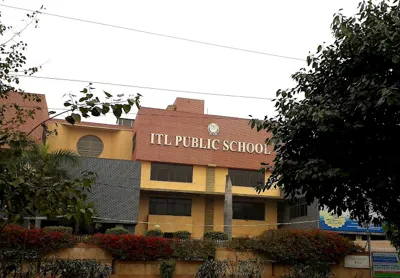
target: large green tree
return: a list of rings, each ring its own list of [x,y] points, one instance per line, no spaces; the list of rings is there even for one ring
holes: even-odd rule
[[[277,116],[251,122],[252,126],[272,132],[272,139],[267,141],[273,142],[276,155],[273,165],[265,165],[271,168],[272,173],[264,188],[275,186],[283,188],[287,197],[294,197],[299,194],[304,194],[309,203],[318,198],[319,205],[339,214],[346,210],[350,210],[351,216],[363,223],[388,221],[396,226],[400,225],[400,59],[400,15],[398,1],[383,1],[376,4],[370,1],[360,3],[357,14],[348,18],[340,13],[335,15],[331,27],[334,40],[332,44],[318,46],[315,54],[306,58],[309,66],[292,75],[297,84],[294,88],[278,91],[276,100]]]
[[[0,13],[0,232],[5,225],[20,221],[24,216],[47,215],[52,217],[64,215],[70,218],[74,216],[79,217],[78,221],[87,217],[78,214],[89,212],[82,205],[86,198],[94,177],[92,173],[83,173],[78,179],[69,179],[60,166],[60,159],[67,159],[67,153],[48,154],[48,150],[38,147],[30,135],[36,128],[44,127],[47,120],[57,116],[66,115],[65,119],[72,124],[80,122],[82,118],[95,117],[111,113],[118,119],[123,113],[128,113],[134,105],[139,108],[140,94],[124,100],[123,94],[117,94],[117,101],[110,93],[105,92],[97,96],[91,83],[80,92],[70,95],[68,100],[64,102],[65,111],[52,116],[35,126],[28,132],[22,132],[20,128],[28,118],[34,118],[41,105],[26,108],[7,100],[11,92],[16,92],[33,103],[40,102],[41,98],[33,94],[27,94],[17,87],[20,86],[19,74],[35,74],[41,67],[30,67],[26,66],[27,59],[25,55],[27,44],[22,41],[18,41],[23,31],[29,27],[38,25],[40,10],[28,15],[28,20],[25,27],[20,30],[16,30],[10,26],[5,25],[1,20],[1,10]],[[49,111],[49,115],[55,113]],[[76,207],[80,207],[78,213]]]

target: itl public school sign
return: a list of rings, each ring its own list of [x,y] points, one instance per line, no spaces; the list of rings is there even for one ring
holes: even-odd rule
[[[271,154],[271,152],[266,144],[244,142],[214,139],[208,138],[204,138],[185,136],[178,135],[174,136],[169,136],[168,134],[164,134],[150,133],[150,144],[154,145],[171,146],[189,148],[193,148],[217,151],[221,149],[224,151],[232,152],[253,153],[269,155]],[[218,125],[211,123],[213,124],[209,124],[208,129],[210,135],[217,135],[219,131]]]

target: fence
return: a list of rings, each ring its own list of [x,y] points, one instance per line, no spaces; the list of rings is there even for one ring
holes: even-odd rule
[[[74,238],[76,243],[88,243],[86,244],[92,243],[91,238],[92,235],[75,235]],[[225,247],[227,242],[229,242],[226,240],[214,240],[215,243],[217,247]],[[199,240],[203,240],[201,239],[178,239],[166,238],[166,240],[173,240],[179,242],[194,241]]]

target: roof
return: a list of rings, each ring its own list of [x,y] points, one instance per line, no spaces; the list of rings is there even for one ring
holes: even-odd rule
[[[9,92],[7,98],[0,98],[0,104],[8,104],[17,105],[25,111],[33,110],[38,107],[41,110],[35,110],[35,114],[33,119],[29,117],[26,118],[26,122],[18,127],[18,131],[29,133],[30,131],[41,123],[49,118],[48,113],[48,109],[46,99],[44,94],[31,94],[31,95],[39,97],[40,103],[32,99],[26,98],[28,95],[28,93]],[[43,127],[38,127],[32,132],[31,136],[36,140],[41,140],[43,133]],[[16,112],[15,108],[7,108],[5,112],[5,121],[9,121],[14,117]]]
[[[113,124],[106,124],[90,122],[80,122],[73,125],[72,125],[65,120],[61,119],[53,119],[48,122],[50,123],[54,123],[67,125],[81,127],[100,128],[106,129],[123,130],[130,130],[133,129],[125,126],[124,126]]]
[[[248,121],[251,119],[247,118],[241,118],[237,117],[225,116],[209,114],[203,114],[180,111],[163,109],[162,109],[146,107],[141,107],[139,111],[137,116],[143,115],[164,116],[180,117],[193,118],[200,118],[217,119],[215,118],[227,119]]]

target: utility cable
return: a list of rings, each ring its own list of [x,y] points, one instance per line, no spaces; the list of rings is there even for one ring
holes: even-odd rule
[[[227,94],[223,93],[219,94],[220,93],[214,93],[195,91],[172,89],[155,87],[143,86],[127,84],[113,83],[109,82],[95,81],[75,79],[55,77],[42,76],[26,75],[17,74],[13,74],[10,76],[21,77],[40,79],[53,80],[71,82],[86,83],[90,83],[104,85],[132,88],[151,90],[155,90],[171,92],[175,92],[189,94],[206,95],[226,97],[237,98],[253,99],[262,100],[267,100],[272,101],[272,98],[252,96],[240,95]]]
[[[75,21],[103,26],[141,33],[162,37],[178,40],[190,42],[200,44],[222,48],[239,51],[268,56],[279,58],[294,60],[299,61],[305,61],[305,59],[294,57],[276,54],[257,51],[235,47],[206,42],[202,41],[169,35],[153,32],[131,28],[122,26],[95,21],[66,16],[45,12],[39,11],[18,7],[8,5],[0,4],[1,7],[4,7],[19,10],[31,12],[37,12],[44,15]]]

